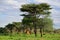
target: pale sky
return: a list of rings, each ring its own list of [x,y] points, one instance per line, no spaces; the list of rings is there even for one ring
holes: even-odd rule
[[[48,3],[50,5],[52,5],[50,6],[54,9],[51,10],[51,18],[53,19],[54,27],[55,28],[60,28],[60,0],[0,0],[0,27],[3,27],[9,23],[16,22],[20,22],[21,21],[23,17],[20,16],[20,14],[24,13],[20,11],[19,8],[21,8],[21,5],[25,4],[34,3]]]

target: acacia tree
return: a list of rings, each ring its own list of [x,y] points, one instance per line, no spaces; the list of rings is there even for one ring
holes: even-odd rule
[[[34,31],[36,37],[37,31],[37,27],[36,23],[39,18],[41,15],[45,15],[46,16],[50,14],[50,11],[48,11],[52,8],[49,7],[51,6],[46,3],[42,3],[40,4],[30,4],[22,5],[22,8],[19,9],[23,12],[28,12],[29,15],[33,17],[33,21],[32,22],[34,26]],[[28,17],[28,16],[27,15],[27,17]],[[41,27],[40,28],[41,30]],[[42,34],[42,31],[41,32]]]

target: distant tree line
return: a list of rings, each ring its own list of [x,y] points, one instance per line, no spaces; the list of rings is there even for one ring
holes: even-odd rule
[[[3,28],[4,27],[0,27],[0,33],[27,33],[27,31],[31,33],[34,33],[33,29],[34,30],[33,24],[32,23],[29,27],[28,25],[25,26],[21,23],[23,22],[13,22],[8,24]],[[48,28],[44,28],[45,33],[46,32],[53,31],[53,27],[51,26],[52,27],[48,26],[46,27]],[[37,27],[37,31],[39,32],[39,27]]]

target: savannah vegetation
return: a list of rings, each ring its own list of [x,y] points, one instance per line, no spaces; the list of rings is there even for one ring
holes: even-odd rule
[[[14,22],[7,24],[4,28],[0,27],[0,39],[3,40],[60,40],[60,34],[59,36],[60,32],[60,29],[54,29],[53,26],[53,21],[50,16],[51,12],[49,11],[52,9],[49,4],[45,3],[42,3],[38,4],[26,4],[21,6],[20,11],[25,13],[23,14],[19,15],[24,17],[23,18],[21,22]]]

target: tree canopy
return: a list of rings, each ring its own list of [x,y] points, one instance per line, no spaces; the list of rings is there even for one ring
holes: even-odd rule
[[[33,26],[34,26],[34,33],[35,33],[35,37],[37,32],[37,25],[39,23],[39,27],[40,27],[40,29],[43,29],[43,26],[47,26],[48,25],[48,26],[53,23],[50,23],[50,20],[49,19],[46,19],[47,21],[46,21],[47,25],[44,25],[45,24],[45,22],[43,22],[45,19],[42,19],[46,17],[49,17],[50,13],[52,13],[49,10],[51,10],[52,9],[49,4],[46,3],[41,3],[41,4],[26,4],[26,5],[22,5],[22,8],[19,9],[23,12],[27,12],[27,13],[21,15],[24,16],[24,17],[22,21],[24,23],[28,25],[29,23],[33,23]],[[43,18],[40,18],[41,16],[43,16]],[[42,30],[41,30],[41,35],[42,35]],[[28,14],[27,13],[28,13]],[[27,14],[27,15],[26,14]],[[39,20],[39,21],[38,21]],[[49,24],[48,24],[49,23]]]

